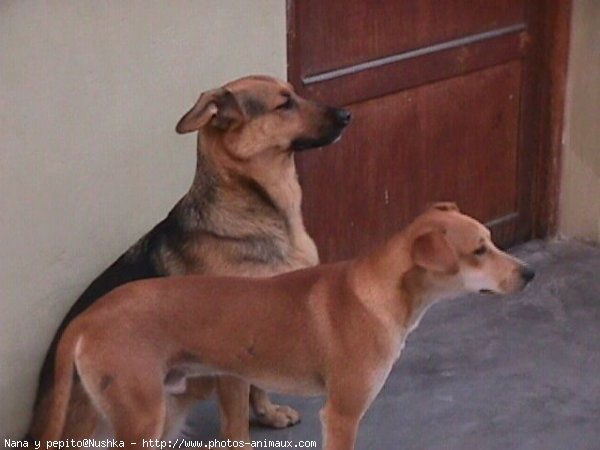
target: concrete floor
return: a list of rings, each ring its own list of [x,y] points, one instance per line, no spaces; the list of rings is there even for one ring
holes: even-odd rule
[[[406,348],[383,389],[361,424],[357,449],[388,450],[398,449],[409,450],[587,450],[600,449],[600,248],[573,241],[548,243],[532,242],[515,249],[513,253],[529,262],[536,270],[537,276],[525,291],[517,295],[503,297],[473,295],[435,306],[428,312],[418,329],[409,337]],[[321,437],[318,411],[323,403],[322,399],[275,396],[276,400],[295,406],[302,413],[302,423],[284,430],[269,430],[256,425],[252,428],[252,439],[293,440],[316,440],[320,449]],[[193,412],[184,435],[198,439],[218,438],[218,415],[214,402],[205,402]]]

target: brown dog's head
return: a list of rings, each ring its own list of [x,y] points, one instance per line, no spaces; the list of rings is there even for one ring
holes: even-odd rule
[[[426,271],[429,280],[440,289],[448,289],[451,293],[472,292],[511,293],[523,289],[527,283],[533,279],[535,273],[526,264],[502,251],[493,244],[489,230],[474,219],[461,213],[454,203],[445,202],[435,204],[412,224],[412,258],[415,265]]]
[[[220,137],[226,150],[237,160],[245,160],[266,150],[284,151],[309,149],[330,144],[337,140],[350,121],[351,115],[347,110],[325,106],[305,99],[297,95],[289,83],[266,76],[249,76],[229,83],[220,88],[203,93],[194,106],[180,120],[176,127],[177,133],[185,133],[202,130]]]

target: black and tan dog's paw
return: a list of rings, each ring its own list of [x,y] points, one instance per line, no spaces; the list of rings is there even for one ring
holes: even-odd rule
[[[257,419],[262,425],[274,428],[284,428],[292,426],[300,422],[300,415],[296,410],[288,406],[272,404],[269,407],[257,414]]]

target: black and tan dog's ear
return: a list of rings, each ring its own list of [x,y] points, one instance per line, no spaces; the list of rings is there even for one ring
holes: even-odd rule
[[[199,130],[208,124],[221,129],[227,129],[240,122],[245,118],[242,110],[234,95],[226,89],[222,87],[203,93],[196,103],[179,121],[176,126],[176,131],[181,134]]]
[[[412,247],[412,257],[415,264],[420,267],[433,272],[448,274],[453,274],[457,273],[459,269],[457,252],[451,246],[442,230],[438,229],[434,229],[419,236],[414,240]]]
[[[455,202],[444,201],[440,201],[442,202],[438,202],[430,203],[427,208],[428,209],[435,209],[437,210],[451,212],[449,211],[460,212],[458,207]]]

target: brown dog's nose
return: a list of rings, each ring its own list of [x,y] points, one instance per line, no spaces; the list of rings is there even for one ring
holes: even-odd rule
[[[352,116],[351,112],[345,109],[336,109],[335,114],[336,118],[339,123],[343,125],[347,125],[350,121]]]
[[[521,274],[522,279],[527,283],[531,281],[535,276],[535,272],[529,267],[528,266],[524,266],[521,270],[520,274]]]

